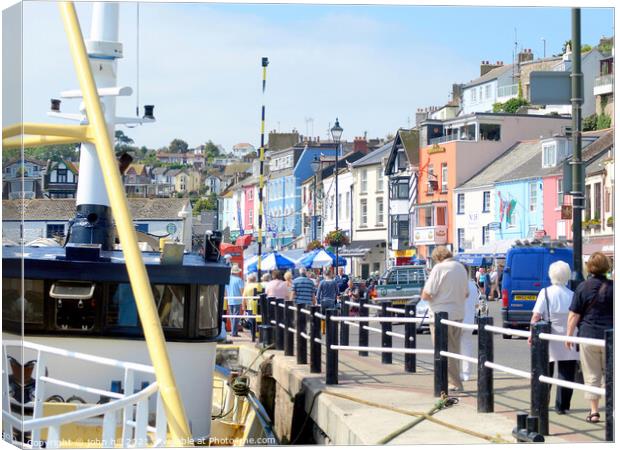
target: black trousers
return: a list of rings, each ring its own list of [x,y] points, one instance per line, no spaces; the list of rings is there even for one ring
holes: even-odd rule
[[[577,366],[577,360],[567,360],[565,361],[549,362],[549,373],[552,378],[554,375],[554,367],[557,362],[558,374],[557,378],[561,380],[573,382],[575,381]],[[557,385],[555,407],[556,409],[565,411],[570,409],[570,404],[574,389],[558,386]]]

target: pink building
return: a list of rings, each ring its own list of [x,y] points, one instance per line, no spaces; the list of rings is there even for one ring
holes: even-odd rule
[[[561,214],[562,205],[571,203],[571,197],[562,193],[562,168],[561,166],[543,178],[543,227],[547,234],[552,239],[572,239],[572,220],[568,219],[562,219]]]
[[[252,234],[254,230],[254,223],[255,219],[254,215],[255,211],[254,205],[256,185],[254,184],[250,184],[248,185],[244,185],[244,211],[242,211],[243,217],[243,224],[244,232]]]

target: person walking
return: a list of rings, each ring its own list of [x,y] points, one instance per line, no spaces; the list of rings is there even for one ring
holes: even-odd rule
[[[345,293],[343,292],[347,289],[349,282],[349,277],[348,275],[344,273],[344,268],[342,267],[338,267],[338,275],[336,278],[339,288],[339,293]]]
[[[293,283],[293,274],[291,270],[287,270],[284,274],[284,280],[286,283],[288,291],[288,296],[284,299],[291,299]]]
[[[268,282],[266,288],[266,293],[268,297],[272,297],[278,299],[285,299],[285,300],[289,298],[289,292],[288,287],[284,279],[283,273],[279,270],[273,270],[271,274],[271,281]]]
[[[540,291],[533,309],[531,320],[531,326],[542,319],[551,323],[551,333],[561,335],[566,333],[569,309],[574,294],[567,286],[571,273],[570,267],[565,261],[556,261],[549,266],[548,272],[552,285]],[[571,382],[575,381],[577,362],[579,355],[577,351],[565,347],[562,342],[550,341],[549,346],[549,376],[553,377],[556,362],[559,379]],[[566,414],[570,407],[573,389],[557,386],[555,405],[555,411],[560,415]],[[527,340],[531,345],[531,337]]]
[[[576,328],[578,328],[578,337],[604,339],[606,330],[613,328],[613,281],[607,279],[606,274],[610,271],[611,263],[608,257],[600,252],[595,252],[589,258],[586,265],[588,272],[591,276],[577,287],[569,309],[568,324],[566,332],[566,336],[572,336]],[[584,377],[584,383],[589,386],[601,387],[605,369],[605,352],[603,348],[589,345],[580,345],[579,351],[581,366]],[[600,421],[599,405],[600,395],[586,392],[584,397],[590,401],[590,412],[586,418],[586,422],[595,423]],[[571,348],[575,345],[567,341],[565,344],[567,348]]]
[[[313,282],[307,275],[306,269],[302,267],[299,270],[299,276],[293,280],[292,287],[292,293],[291,291],[292,298],[296,304],[307,305],[311,305],[316,304],[316,290]]]
[[[316,297],[317,301],[321,307],[323,314],[326,309],[334,308],[336,305],[336,301],[338,293],[339,287],[330,270],[326,270],[324,274],[324,278],[319,284]]]
[[[468,324],[475,324],[476,305],[480,294],[475,282],[472,278],[468,278],[468,295],[465,303],[464,310],[463,323]],[[465,330],[461,339],[461,349],[460,353],[465,356],[474,357],[473,344],[473,332],[469,330]],[[477,366],[466,361],[462,361],[461,372],[461,381],[469,381],[471,378],[471,367],[477,368]]]
[[[465,302],[469,294],[467,272],[463,265],[453,259],[452,253],[445,246],[439,246],[434,249],[431,256],[435,264],[431,271],[422,291],[421,298],[427,301],[433,315],[439,312],[447,312],[449,320],[463,322],[465,310]],[[459,361],[449,357],[448,364],[448,376],[453,391],[462,391],[463,387],[460,377]],[[448,352],[460,353],[462,329],[456,327],[448,326]],[[430,322],[430,330],[433,343],[435,343],[435,331],[434,322]]]
[[[228,314],[237,316],[241,314],[242,298],[244,283],[240,276],[242,271],[238,264],[234,263],[231,268],[231,274],[229,282],[226,286],[226,290],[228,309]],[[239,326],[239,318],[236,317],[231,319],[231,334],[234,338],[238,336]]]
[[[256,298],[263,290],[262,284],[257,282],[257,273],[249,273],[246,278],[246,283],[243,292],[243,297],[242,310],[251,315],[258,315],[258,299]],[[246,319],[253,325],[253,329],[257,330],[256,324],[261,322],[261,317]]]

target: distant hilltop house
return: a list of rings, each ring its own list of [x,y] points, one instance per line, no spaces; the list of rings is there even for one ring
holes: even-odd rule
[[[205,165],[205,158],[202,150],[198,149],[194,149],[184,153],[175,153],[163,151],[157,151],[156,156],[157,160],[162,163],[175,164],[181,164],[191,166],[197,169],[202,169]]]
[[[251,144],[247,143],[238,143],[232,147],[232,154],[235,158],[239,159],[243,159],[248,153],[252,153],[256,152],[256,150]]]
[[[25,198],[27,199],[43,197],[43,177],[47,164],[46,162],[26,157],[11,160],[4,164],[2,174],[3,189],[2,193],[3,199],[12,199]]]
[[[131,163],[125,170],[122,176],[123,182],[127,196],[130,197],[151,197],[155,195],[156,191],[156,187],[153,183],[152,170],[147,165],[136,163]]]
[[[54,199],[59,198],[74,198],[76,197],[79,174],[79,163],[63,159],[59,161],[48,161],[43,179],[43,188],[45,197]]]

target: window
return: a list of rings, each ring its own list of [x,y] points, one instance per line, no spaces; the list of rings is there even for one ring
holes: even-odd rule
[[[17,322],[21,325],[23,321],[30,324],[43,324],[44,303],[45,289],[43,280],[37,280],[23,279],[23,292],[22,289],[22,280],[18,278],[2,278],[2,303],[3,321]]]
[[[251,228],[253,223],[253,211],[251,208],[249,211],[249,224],[246,225]]]
[[[408,199],[409,193],[409,180],[406,178],[399,178],[392,181],[392,186],[391,199],[401,200],[404,199]]]
[[[383,217],[384,213],[383,198],[377,196],[376,201],[376,225],[383,225]]]
[[[391,234],[392,238],[402,240],[408,240],[409,236],[409,216],[405,214],[399,215],[391,215]]]
[[[367,226],[367,199],[361,199],[360,202],[360,225],[364,227]]]
[[[562,178],[558,178],[556,182],[557,188],[557,206],[560,207],[564,204],[564,199],[563,188],[562,183],[563,185],[563,180]]]
[[[490,242],[490,231],[488,226],[483,226],[482,229],[482,244],[484,245]]]
[[[529,211],[532,212],[536,211],[537,203],[537,194],[538,184],[536,183],[529,183],[528,190],[529,188]]]
[[[464,249],[465,233],[465,229],[463,228],[458,228],[457,231],[457,237],[458,247],[459,251],[465,250]]]
[[[465,194],[460,192],[457,196],[457,214],[464,214],[465,212]]]
[[[378,272],[380,271],[380,267],[381,263],[379,262],[375,262],[372,264],[372,268],[373,272]]]
[[[360,183],[360,192],[362,193],[366,193],[367,191],[367,171],[366,169],[362,169],[360,175],[361,178]]]
[[[47,224],[46,229],[46,238],[64,237],[64,224]]]
[[[529,238],[533,238],[537,229],[537,226],[535,225],[530,225],[528,226],[528,230],[527,237]]]
[[[447,163],[442,163],[441,166],[441,192],[445,194],[448,190],[448,170]]]
[[[437,178],[434,173],[434,168],[432,164],[431,163],[428,167],[428,188],[427,193],[429,194],[433,194],[435,190],[437,182]]]
[[[348,191],[346,193],[346,199],[345,212],[347,220],[349,217],[350,219],[350,211],[351,203],[350,205],[351,197],[351,193],[352,192]]]
[[[593,218],[600,220],[602,216],[601,211],[602,213],[602,200],[601,183],[599,182],[594,184],[594,205]]]
[[[406,170],[408,161],[404,150],[403,149],[399,149],[397,155],[397,166],[399,171]]]
[[[491,85],[486,85],[485,88],[485,96],[488,100],[491,96]]]
[[[476,102],[476,90],[475,88],[471,90],[471,100],[472,102]]]
[[[338,195],[338,206],[337,210],[338,218],[341,218],[342,216],[343,199],[343,195],[344,194],[340,193]]]
[[[480,124],[479,129],[480,127],[480,139],[482,140],[499,141],[501,138],[501,126],[496,124]]]
[[[149,224],[147,223],[145,224],[135,224],[134,226],[137,231],[145,233],[148,233],[149,229]]]
[[[376,192],[383,192],[383,187],[384,179],[383,170],[379,167],[376,171]]]
[[[67,183],[67,169],[58,169],[57,172],[57,182],[60,183]]]
[[[484,191],[483,194],[483,211],[481,212],[490,212],[490,191]]]
[[[556,146],[555,142],[543,145],[543,168],[556,166]]]

